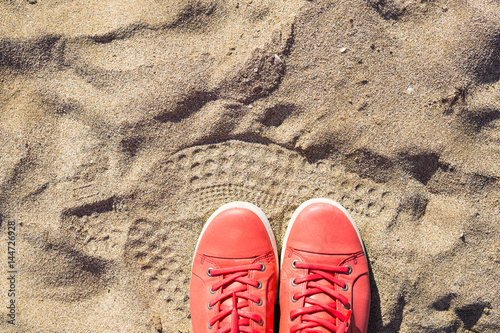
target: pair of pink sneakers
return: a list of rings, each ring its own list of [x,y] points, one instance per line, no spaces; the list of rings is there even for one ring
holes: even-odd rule
[[[278,278],[280,282],[279,299],[281,316],[279,332],[294,333],[346,333],[363,333],[367,330],[370,302],[370,290],[367,259],[359,233],[351,217],[341,205],[329,199],[313,199],[305,202],[295,211],[288,226],[284,240],[281,258],[281,269],[279,268],[276,242],[270,225],[264,213],[257,207],[247,202],[234,202],[223,206],[213,213],[204,227],[198,241],[193,261],[190,291],[190,304],[193,333],[223,333],[230,332],[267,333],[274,332],[274,313]]]

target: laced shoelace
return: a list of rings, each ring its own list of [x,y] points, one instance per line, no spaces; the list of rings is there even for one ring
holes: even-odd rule
[[[298,316],[301,316],[301,322],[291,327],[290,333],[300,331],[303,333],[320,333],[322,332],[314,328],[322,327],[336,333],[345,333],[352,311],[347,298],[332,288],[318,283],[317,281],[324,279],[330,282],[333,286],[337,285],[346,291],[348,287],[345,282],[335,277],[333,273],[350,274],[353,269],[349,266],[335,266],[306,263],[295,261],[291,265],[298,269],[309,269],[309,274],[296,278],[291,283],[295,285],[303,283],[307,283],[307,288],[292,295],[292,301],[296,302],[302,297],[306,297],[304,302],[310,305],[291,311],[290,316],[292,320]],[[334,301],[330,303],[323,303],[309,297],[321,293],[329,295]],[[324,319],[313,315],[324,310],[331,315],[332,319]],[[336,299],[349,311],[345,315],[337,310]],[[336,324],[336,318],[342,322],[338,327]]]
[[[211,287],[210,292],[214,294],[222,287],[222,293],[209,302],[208,308],[211,309],[219,303],[218,313],[209,320],[209,330],[219,321],[221,324],[218,330],[213,333],[236,333],[240,332],[253,333],[258,333],[258,331],[248,326],[253,321],[263,326],[263,318],[256,314],[248,311],[244,311],[243,308],[248,307],[251,301],[261,306],[262,301],[259,297],[248,292],[248,285],[258,288],[262,287],[261,282],[247,277],[250,270],[258,270],[263,271],[266,267],[261,263],[252,264],[228,268],[218,269],[209,268],[206,273],[210,276],[223,276],[224,278],[216,283]],[[224,288],[234,282],[240,282],[239,286],[228,289]],[[232,298],[231,306],[225,306],[221,303]],[[220,322],[230,315],[230,322],[226,323]]]

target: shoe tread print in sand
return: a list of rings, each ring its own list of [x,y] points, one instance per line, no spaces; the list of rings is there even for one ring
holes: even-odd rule
[[[141,206],[135,209],[142,211],[145,218],[136,219],[129,228],[124,254],[126,262],[132,267],[138,268],[151,286],[162,311],[162,320],[167,323],[175,319],[176,327],[189,329],[189,287],[190,265],[197,237],[210,213],[225,203],[238,200],[250,202],[262,208],[268,217],[279,244],[283,239],[287,223],[298,204],[312,197],[327,197],[338,201],[354,214],[361,230],[368,222],[385,225],[397,215],[397,194],[385,186],[347,172],[340,166],[325,162],[311,163],[298,153],[272,144],[267,145],[237,141],[228,141],[222,143],[196,146],[184,149],[158,162],[141,186]]]

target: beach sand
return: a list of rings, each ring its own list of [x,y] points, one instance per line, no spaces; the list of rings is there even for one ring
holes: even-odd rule
[[[372,297],[369,332],[500,332],[500,11],[498,0],[346,0],[340,1],[272,0],[150,0],[121,2],[114,0],[0,0],[0,228],[2,240],[0,298],[1,332],[191,332],[188,291],[194,246],[205,220],[222,204],[239,199],[260,206],[270,220],[280,249],[290,215],[304,200],[328,196],[342,204],[352,215],[362,235],[370,263]],[[14,325],[9,307],[14,300]],[[8,250],[8,235],[16,242]]]

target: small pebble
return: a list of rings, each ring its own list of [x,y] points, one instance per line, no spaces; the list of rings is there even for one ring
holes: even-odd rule
[[[410,87],[407,88],[407,93],[410,94],[412,94],[414,92],[414,88]]]
[[[340,49],[339,52],[342,53],[346,53],[347,49],[348,48],[344,47]]]
[[[278,55],[276,53],[273,57],[273,61],[274,65],[279,65],[283,62],[282,61]]]

